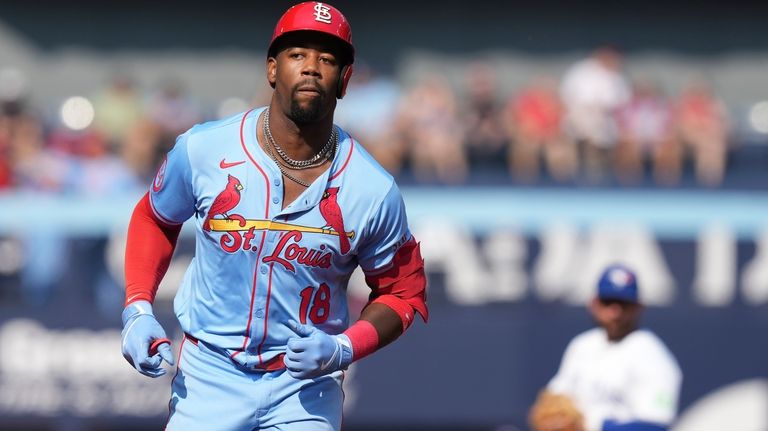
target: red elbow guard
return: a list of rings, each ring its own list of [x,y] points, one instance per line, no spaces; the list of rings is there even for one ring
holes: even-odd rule
[[[424,264],[420,252],[419,244],[412,238],[399,249],[393,259],[391,268],[380,274],[366,276],[366,282],[372,289],[369,303],[380,303],[387,306],[398,314],[403,322],[403,330],[407,329],[413,321],[415,313],[419,313],[424,321],[428,322],[428,308],[426,304],[426,276],[424,270]]]

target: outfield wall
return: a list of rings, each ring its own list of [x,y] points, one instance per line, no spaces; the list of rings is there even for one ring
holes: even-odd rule
[[[622,260],[636,266],[648,308],[644,323],[663,338],[680,361],[684,374],[679,431],[706,431],[736,415],[745,431],[767,429],[763,400],[768,398],[768,349],[764,341],[768,323],[768,234],[763,225],[768,204],[765,193],[751,192],[469,188],[451,189],[404,188],[413,230],[421,242],[430,280],[430,324],[416,324],[406,337],[353,367],[345,382],[347,426],[354,430],[376,426],[392,429],[463,426],[469,429],[525,429],[526,412],[537,392],[555,371],[568,339],[592,325],[584,308],[597,272],[607,261]],[[6,195],[0,198],[0,230],[3,267],[11,269],[12,250],[43,254],[55,238],[66,238],[62,257],[66,267],[45,304],[30,305],[19,285],[21,274],[6,270],[0,280],[0,429],[37,425],[55,429],[107,429],[119,422],[126,430],[160,426],[165,418],[169,379],[149,380],[135,373],[120,356],[119,304],[104,297],[120,298],[124,230],[136,195],[96,201]],[[156,309],[170,333],[181,338],[169,306],[174,290],[195,248],[191,226],[186,226],[174,261],[159,294]],[[365,301],[366,288],[359,273],[350,282],[351,303],[356,313]]]

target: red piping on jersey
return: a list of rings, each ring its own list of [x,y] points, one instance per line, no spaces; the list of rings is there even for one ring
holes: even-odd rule
[[[257,254],[256,264],[254,268],[251,297],[249,308],[249,313],[245,337],[242,348],[244,350],[248,343],[253,314],[253,309],[255,301],[255,296],[257,284],[259,262],[260,262],[261,251],[262,251],[265,238],[267,232],[263,230],[261,239],[259,244],[259,248]],[[241,352],[236,352],[230,356],[233,358]]]
[[[261,355],[262,348],[265,341],[267,337],[268,327],[267,329],[268,323],[269,309],[271,296],[272,280],[272,274],[274,263],[271,263],[270,266],[269,273],[267,298],[266,301],[264,315],[264,329],[262,339],[257,349],[259,364],[263,363]]]
[[[334,179],[340,175],[347,166],[351,158],[352,153],[354,148],[354,141],[351,137],[350,139],[350,143],[351,142],[349,151],[345,160],[340,170],[335,173],[330,177],[329,181]]]
[[[266,231],[262,231],[262,235],[257,254],[256,264],[254,267],[253,278],[248,320],[242,349],[244,350],[248,343],[251,328],[253,313],[253,309],[256,295],[255,295],[257,286],[258,270],[262,250],[266,234]],[[266,186],[266,196],[265,213],[264,218],[268,219],[269,212],[270,192],[270,186],[268,177],[264,171],[249,152],[245,144],[244,133],[244,128],[245,122],[248,116],[254,109],[252,108],[243,115],[240,126],[240,140],[241,146],[248,158],[259,171],[264,178]],[[240,352],[236,352],[230,356],[233,358]],[[258,138],[256,132],[255,137],[258,146]],[[258,124],[258,118],[254,121]],[[253,130],[257,130],[256,125]]]
[[[240,140],[242,148],[248,158],[260,172],[264,178],[267,186],[266,191],[266,197],[265,216],[264,214],[265,219],[268,218],[269,212],[270,190],[269,185],[269,180],[266,174],[250,153],[246,147],[243,133],[246,117],[255,109],[251,109],[245,113],[241,121],[240,130]],[[257,144],[258,146],[258,140],[256,132],[254,136]],[[258,123],[258,117],[255,121]],[[254,129],[258,129],[255,126]]]

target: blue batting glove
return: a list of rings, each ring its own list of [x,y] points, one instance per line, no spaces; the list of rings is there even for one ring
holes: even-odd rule
[[[288,326],[296,333],[297,337],[292,337],[288,340],[286,353],[284,357],[284,362],[290,375],[298,379],[306,379],[318,377],[342,369],[346,369],[352,361],[353,352],[349,338],[345,334],[335,335],[330,335],[312,326],[304,325],[289,319]]]
[[[155,378],[164,375],[167,371],[160,366],[164,359],[169,365],[174,365],[174,360],[170,345],[170,341],[162,327],[153,315],[151,303],[144,301],[136,301],[127,306],[122,313],[123,328],[122,333],[122,352],[127,361],[140,373]]]

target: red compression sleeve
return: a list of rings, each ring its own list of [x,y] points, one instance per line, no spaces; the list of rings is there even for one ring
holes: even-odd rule
[[[344,333],[349,338],[352,345],[353,359],[354,362],[369,355],[378,349],[379,345],[379,337],[376,329],[371,322],[364,320],[359,320],[348,328]]]
[[[152,210],[148,192],[136,205],[129,224],[125,257],[126,305],[138,300],[153,302],[159,285],[169,266],[182,225],[170,225],[159,220]]]

